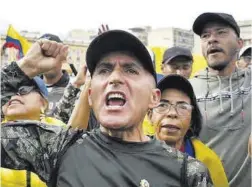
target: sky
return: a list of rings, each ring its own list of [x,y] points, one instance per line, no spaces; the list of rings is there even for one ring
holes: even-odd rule
[[[44,32],[48,32],[56,34],[65,34],[73,29],[96,29],[103,23],[108,24],[111,29],[116,28],[123,29],[131,27],[148,25],[154,28],[167,27],[175,27],[187,29],[191,29],[193,22],[200,13],[207,12],[225,12],[233,15],[236,20],[252,20],[252,0],[189,0],[105,0],[1,0],[0,5],[0,32],[5,32],[9,24],[13,25],[15,29],[19,31],[23,30]]]

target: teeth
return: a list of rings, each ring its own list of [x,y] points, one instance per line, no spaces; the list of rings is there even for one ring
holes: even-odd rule
[[[108,99],[117,98],[124,99],[124,96],[122,94],[118,93],[112,93],[108,95]]]

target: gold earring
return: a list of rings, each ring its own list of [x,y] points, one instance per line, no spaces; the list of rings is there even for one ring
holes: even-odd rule
[[[45,112],[44,108],[41,108],[40,111],[40,120],[41,122],[44,118],[45,120]]]

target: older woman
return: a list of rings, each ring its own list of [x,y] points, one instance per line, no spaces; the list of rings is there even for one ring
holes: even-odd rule
[[[35,120],[40,121],[44,123],[50,124],[65,125],[64,123],[54,118],[46,117],[44,113],[47,108],[48,102],[47,100],[48,96],[48,92],[46,86],[43,81],[43,80],[36,76],[33,80],[36,86],[26,85],[28,86],[22,86],[17,90],[15,94],[8,92],[8,88],[1,88],[2,93],[7,91],[9,94],[9,98],[0,98],[5,103],[2,107],[2,111],[4,118],[2,125],[7,121],[21,121],[19,122],[30,120]],[[1,187],[12,187],[16,186],[21,187],[43,187],[47,186],[38,178],[38,176],[30,172],[21,170],[13,170],[1,168]],[[3,104],[3,102],[0,103]]]
[[[220,160],[216,153],[214,152],[205,145],[197,138],[200,132],[201,128],[201,114],[197,104],[193,89],[191,85],[188,80],[178,75],[170,75],[165,77],[158,82],[158,87],[161,91],[161,98],[160,102],[158,106],[152,110],[148,111],[148,116],[151,122],[156,128],[156,138],[164,141],[168,144],[178,149],[182,152],[185,152],[191,156],[199,160],[205,164],[208,168],[215,187],[224,187],[228,186],[228,181],[224,169]]]

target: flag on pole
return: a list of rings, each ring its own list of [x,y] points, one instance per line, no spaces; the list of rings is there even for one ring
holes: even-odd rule
[[[25,55],[29,48],[30,48],[31,44],[27,39],[22,36],[14,29],[12,25],[10,25],[7,32],[6,41],[3,47],[3,49],[8,48],[14,48],[18,50],[19,52],[18,58],[20,59],[21,58]]]

